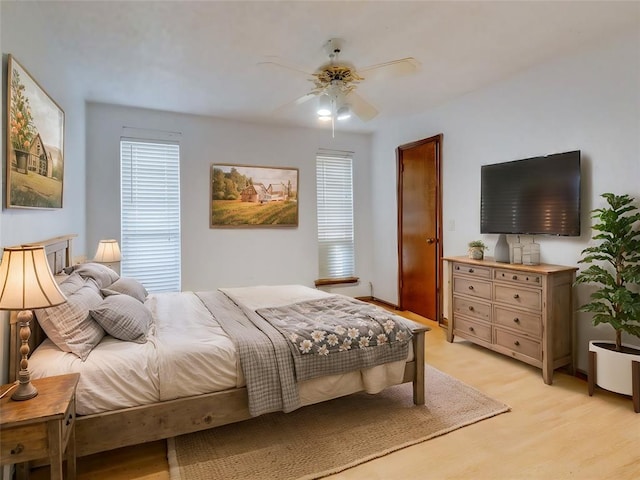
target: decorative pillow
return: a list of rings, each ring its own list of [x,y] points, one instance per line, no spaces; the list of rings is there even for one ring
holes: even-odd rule
[[[152,315],[150,310],[139,301],[133,297],[126,295],[112,295],[107,297],[98,305],[91,310],[91,315],[102,327],[107,333],[117,339],[139,343],[145,343],[147,340],[146,336],[152,321]]]
[[[35,310],[36,317],[49,338],[63,351],[73,353],[84,361],[92,350],[104,336],[104,329],[90,317],[90,309],[102,303],[102,298],[94,285],[86,284],[73,293],[67,296],[67,302],[57,306],[48,308]]]
[[[118,294],[124,294],[132,297],[144,303],[148,293],[145,287],[138,281],[132,278],[121,277],[107,288],[101,289],[101,293],[105,297]]]
[[[77,273],[84,278],[91,278],[98,284],[99,288],[105,288],[110,286],[114,282],[119,279],[118,273],[105,265],[98,263],[91,263],[87,263],[74,265],[65,269],[65,273]]]
[[[66,275],[64,280],[60,284],[59,282],[59,287],[63,294],[67,297],[72,294],[76,292],[86,284],[85,279],[78,274],[74,273],[70,275]]]

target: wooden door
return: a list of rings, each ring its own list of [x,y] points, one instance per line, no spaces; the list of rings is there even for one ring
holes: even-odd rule
[[[399,256],[399,307],[404,310],[408,310],[435,321],[441,322],[442,286],[441,189],[440,158],[442,135],[439,135],[398,147],[397,151],[398,167],[398,234]]]

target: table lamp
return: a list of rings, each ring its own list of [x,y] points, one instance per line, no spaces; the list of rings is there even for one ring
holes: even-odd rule
[[[113,263],[120,262],[121,258],[121,254],[120,249],[118,243],[115,239],[106,239],[104,240],[100,240],[98,246],[94,260],[96,262],[105,264],[109,267],[113,269]]]
[[[38,393],[36,389],[31,383],[28,368],[28,355],[30,351],[28,341],[31,334],[30,323],[33,318],[32,309],[51,307],[64,303],[66,299],[60,290],[51,272],[44,247],[40,246],[5,247],[0,266],[0,310],[18,310],[17,318],[21,343],[20,350],[21,358],[18,376],[18,385],[11,398],[17,401],[25,400],[35,397]]]

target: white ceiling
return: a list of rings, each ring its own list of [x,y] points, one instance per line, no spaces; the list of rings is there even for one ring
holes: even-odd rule
[[[58,52],[60,66],[87,100],[179,112],[264,122],[317,126],[310,101],[299,107],[277,109],[309,91],[312,86],[306,76],[286,69],[258,64],[270,56],[279,56],[282,61],[311,72],[328,60],[322,46],[331,36],[345,39],[341,59],[353,63],[357,68],[411,55],[422,64],[417,74],[397,78],[371,77],[362,82],[357,92],[378,108],[380,115],[368,123],[353,118],[345,129],[356,131],[371,131],[398,117],[414,114],[511,76],[540,63],[584,49],[592,48],[606,39],[640,27],[640,2],[584,1],[485,1],[359,2],[351,1],[287,2],[249,1],[69,2],[42,2],[35,13],[46,30],[52,51]]]

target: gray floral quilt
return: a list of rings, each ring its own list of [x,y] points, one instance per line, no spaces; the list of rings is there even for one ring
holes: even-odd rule
[[[296,380],[301,381],[325,375],[337,374],[390,362],[403,360],[407,358],[412,333],[401,317],[367,303],[346,296],[332,296],[326,298],[298,303],[281,307],[259,309],[255,311],[266,320],[287,339],[294,360]]]

